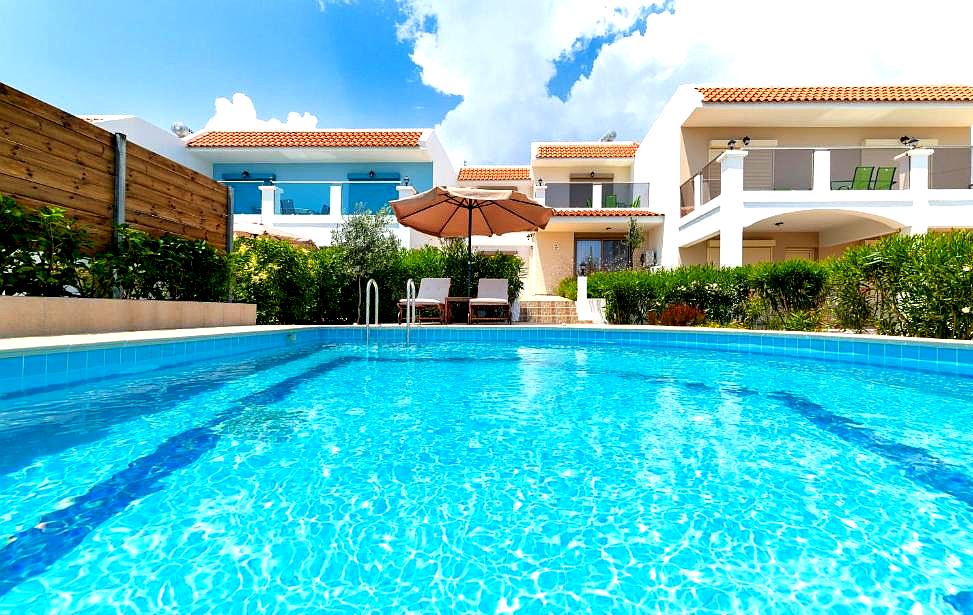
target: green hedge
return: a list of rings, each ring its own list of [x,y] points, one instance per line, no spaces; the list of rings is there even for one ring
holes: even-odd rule
[[[298,247],[284,241],[265,238],[237,240],[231,260],[233,296],[235,301],[258,303],[258,324],[354,323],[358,314],[358,278],[348,272],[346,250],[336,246],[317,248]],[[412,250],[400,249],[365,278],[375,278],[380,290],[379,303],[380,321],[387,322],[396,320],[398,300],[404,297],[407,280],[411,278],[418,285],[423,277],[450,277],[452,281],[452,294],[466,295],[466,248],[458,249],[457,242],[446,242],[442,248],[430,246]],[[476,253],[473,258],[472,268],[474,291],[480,277],[507,278],[510,288],[510,299],[514,301],[522,290],[522,261],[514,255]]]
[[[842,327],[859,331],[873,326],[881,334],[960,339],[973,339],[973,231],[954,231],[916,236],[890,236],[872,245],[854,247],[831,264],[830,295],[835,320]]]
[[[62,209],[53,207],[27,211],[8,197],[0,197],[0,294],[10,295],[108,297],[172,300],[223,301],[227,299],[229,278],[226,257],[204,242],[168,235],[157,238],[124,226],[117,228],[119,241],[103,252],[94,251],[87,231]]]
[[[858,331],[873,329],[882,334],[961,339],[973,339],[973,231],[954,231],[916,236],[890,236],[873,244],[851,248],[835,259],[823,263],[798,260],[722,269],[708,266],[689,266],[666,270],[595,273],[588,278],[588,295],[606,299],[606,317],[614,324],[642,324],[659,320],[659,315],[672,306],[685,305],[702,310],[711,325],[797,330],[816,330],[828,327]],[[558,285],[558,294],[576,300],[577,280],[569,277]]]

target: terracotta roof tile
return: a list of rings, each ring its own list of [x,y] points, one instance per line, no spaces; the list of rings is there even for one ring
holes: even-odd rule
[[[283,148],[291,147],[354,148],[410,148],[419,147],[422,131],[416,130],[321,130],[319,131],[213,131],[200,134],[187,143],[187,147],[201,147],[260,148],[264,147]]]
[[[530,180],[530,167],[526,166],[484,167],[473,167],[467,166],[460,169],[457,180],[462,181],[519,181]]]
[[[596,143],[562,144],[547,144],[539,145],[536,156],[538,158],[633,158],[638,147],[638,143],[626,143],[598,142]]]
[[[653,217],[662,216],[663,214],[636,208],[603,208],[599,209],[593,208],[570,208],[568,209],[555,209],[554,215],[562,217]]]
[[[780,103],[803,102],[864,103],[873,102],[973,102],[973,86],[951,85],[942,86],[852,86],[830,87],[700,87],[696,88],[703,96],[703,103]]]

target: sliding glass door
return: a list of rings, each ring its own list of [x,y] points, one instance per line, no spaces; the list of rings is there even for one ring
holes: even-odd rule
[[[601,239],[596,238],[590,239],[576,239],[575,254],[576,274],[580,275],[597,271],[613,271],[628,268],[628,249],[622,240],[617,238]]]

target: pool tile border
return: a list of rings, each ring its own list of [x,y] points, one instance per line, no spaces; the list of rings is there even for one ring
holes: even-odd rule
[[[776,332],[697,328],[602,326],[518,326],[425,326],[412,328],[411,341],[418,344],[446,341],[480,343],[554,343],[645,346],[728,351],[767,356],[807,358],[833,362],[915,370],[973,378],[973,342],[821,333]],[[280,326],[276,327],[239,327],[24,339],[0,340],[0,397],[46,387],[151,370],[194,361],[232,356],[308,343],[363,343],[366,335],[363,326]],[[402,326],[386,325],[372,328],[370,338],[373,343],[405,343],[405,330]]]

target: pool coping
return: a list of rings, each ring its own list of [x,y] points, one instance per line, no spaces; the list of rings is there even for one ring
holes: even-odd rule
[[[412,343],[458,342],[508,344],[567,344],[579,347],[621,345],[632,347],[685,349],[740,353],[768,358],[806,358],[830,363],[866,365],[973,378],[973,341],[920,338],[829,332],[790,332],[699,327],[669,327],[645,325],[425,325],[412,328]],[[54,390],[68,385],[216,359],[237,357],[252,352],[278,350],[301,344],[364,344],[367,330],[361,325],[267,325],[263,326],[237,326],[0,339],[0,399],[43,390]],[[404,344],[406,331],[404,325],[386,324],[371,327],[370,340],[373,344]]]
[[[316,330],[366,331],[363,325],[265,325],[227,326],[174,329],[10,338],[0,339],[0,357],[56,351],[116,346],[139,345],[151,342],[180,341],[265,333],[267,334]],[[523,330],[555,330],[632,331],[705,334],[704,335],[734,335],[828,339],[929,346],[948,346],[973,349],[973,340],[960,340],[843,332],[815,332],[705,327],[689,327],[646,325],[574,324],[557,325],[525,323],[509,325],[469,325],[463,324],[441,325],[415,325],[414,331],[452,330],[456,331]],[[405,325],[385,323],[371,326],[374,330],[383,331],[396,330],[405,333]]]

